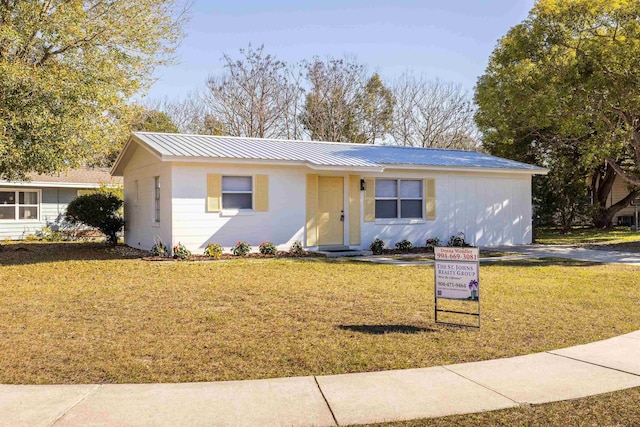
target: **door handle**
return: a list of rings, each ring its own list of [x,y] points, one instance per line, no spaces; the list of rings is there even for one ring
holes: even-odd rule
[[[341,214],[340,219],[341,222],[344,222],[344,210],[341,210]]]

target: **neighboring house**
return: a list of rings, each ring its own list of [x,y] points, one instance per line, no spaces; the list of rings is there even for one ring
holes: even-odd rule
[[[125,242],[132,247],[150,249],[158,239],[171,247],[180,242],[193,252],[201,253],[208,243],[218,243],[227,248],[239,241],[246,241],[255,247],[264,241],[269,241],[286,250],[298,239],[308,248],[339,246],[364,249],[377,237],[391,247],[403,238],[423,247],[427,238],[437,237],[446,243],[450,236],[463,232],[468,242],[485,246],[530,243],[532,239],[531,175],[547,173],[545,169],[476,152],[338,143],[153,133],[133,133],[112,168],[112,175],[124,177],[125,209]]]
[[[63,222],[63,217],[68,203],[79,195],[99,188],[101,184],[122,185],[122,179],[111,177],[107,168],[83,168],[51,175],[30,174],[27,181],[16,182],[0,181],[0,239],[11,239],[16,240],[41,231],[44,226],[57,230]]]
[[[612,189],[607,200],[606,207],[609,207],[626,197],[630,192],[628,184],[620,176],[616,176]],[[636,209],[633,204],[624,208],[617,212],[612,221],[612,225],[619,225],[630,226],[635,223],[635,213]],[[636,200],[640,201],[640,196]]]

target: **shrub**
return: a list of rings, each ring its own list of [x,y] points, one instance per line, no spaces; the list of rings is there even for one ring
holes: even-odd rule
[[[183,260],[188,258],[191,256],[191,252],[183,245],[179,242],[178,245],[174,246],[173,249],[174,258],[183,259]]]
[[[242,241],[242,242],[238,241],[231,249],[232,253],[236,256],[246,256],[251,250],[251,246],[246,242]]]
[[[372,252],[377,255],[382,253],[385,245],[383,240],[376,238],[370,245],[369,247]]]
[[[436,237],[437,238],[428,238],[426,241],[426,245],[424,246],[428,249],[434,250],[432,249],[440,245],[440,239]]]
[[[156,256],[168,256],[168,249],[166,245],[165,245],[158,239],[152,247],[150,251],[151,255]]]
[[[262,243],[261,243],[259,247],[259,251],[261,254],[268,255],[275,255],[277,251],[276,247],[272,242],[266,241]]]
[[[296,256],[300,256],[304,255],[304,250],[301,241],[295,241],[291,247],[289,251],[290,254]]]
[[[73,224],[82,223],[86,225],[97,229],[107,236],[107,241],[112,244],[117,244],[117,233],[121,230],[124,225],[124,219],[118,212],[123,204],[123,200],[114,194],[107,194],[95,193],[79,196],[68,204],[65,216],[65,220]]]
[[[214,243],[209,243],[206,247],[204,251],[204,255],[214,258],[218,259],[222,256],[223,250],[220,244]]]
[[[405,239],[401,241],[400,241],[395,244],[395,248],[399,250],[407,251],[413,248],[413,246],[411,242]]]
[[[457,236],[451,236],[448,243],[447,242],[447,246],[452,247],[470,247],[471,245],[465,241],[465,235],[463,232],[459,232]]]

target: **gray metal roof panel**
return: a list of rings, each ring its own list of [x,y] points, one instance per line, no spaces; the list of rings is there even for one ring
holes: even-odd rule
[[[501,158],[478,152],[471,151],[405,147],[385,145],[369,145],[322,142],[213,136],[138,132],[133,134],[163,156],[188,157],[306,162],[318,166],[371,167],[381,167],[390,165],[460,167],[510,169],[537,171],[541,172],[545,169],[532,165]]]

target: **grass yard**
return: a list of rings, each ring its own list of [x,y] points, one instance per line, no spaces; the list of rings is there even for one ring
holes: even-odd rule
[[[482,329],[439,326],[433,323],[433,266],[402,267],[320,259],[253,259],[212,262],[153,262],[127,258],[128,254],[96,244],[59,244],[27,243],[4,245],[0,257],[0,383],[43,384],[214,381],[305,375],[316,375],[432,366],[520,355],[603,339],[640,329],[640,268],[554,260],[522,260],[481,265]]]
[[[563,244],[573,245],[576,244],[587,244],[598,245],[605,244],[609,245],[624,244],[640,244],[640,232],[631,231],[629,227],[617,227],[607,230],[603,230],[592,228],[580,227],[576,227],[565,234],[560,234],[556,229],[550,228],[539,228],[535,229],[535,243],[554,245]]]
[[[586,398],[540,405],[473,414],[452,416],[434,419],[426,419],[391,423],[373,424],[369,427],[428,427],[485,426],[563,426],[582,427],[635,426],[640,425],[640,411],[637,406],[640,399],[640,388],[630,389]]]

